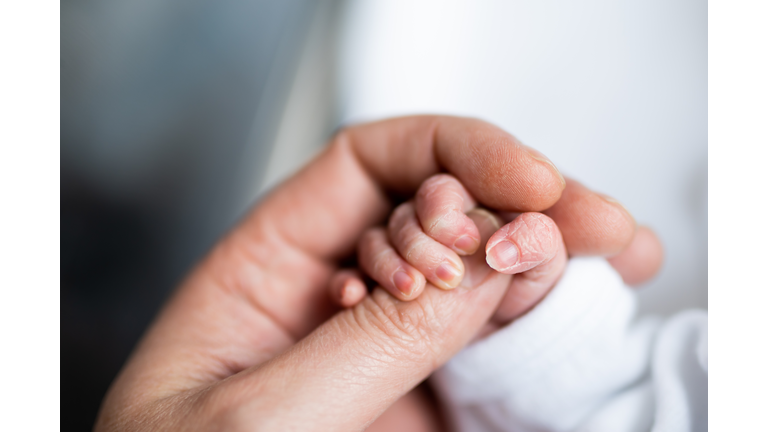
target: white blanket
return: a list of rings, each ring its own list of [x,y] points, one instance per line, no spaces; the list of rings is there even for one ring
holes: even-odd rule
[[[432,379],[458,431],[702,431],[707,429],[707,316],[705,311],[692,310],[681,312],[664,321],[652,317],[635,320],[636,296],[603,258],[577,258],[571,260],[562,279],[549,295],[528,314],[488,337],[467,347],[435,374]]]

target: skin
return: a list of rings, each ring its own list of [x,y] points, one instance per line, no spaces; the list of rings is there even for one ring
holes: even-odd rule
[[[464,268],[458,256],[472,255],[479,246],[484,246],[488,265],[499,273],[518,275],[511,280],[508,289],[490,323],[498,327],[506,324],[533,308],[553,288],[565,270],[568,256],[562,234],[552,219],[541,213],[504,213],[497,215],[500,229],[494,233],[485,245],[481,245],[478,229],[466,214],[477,209],[475,200],[456,178],[448,174],[438,174],[426,180],[418,190],[414,199],[397,207],[390,217],[387,229],[371,228],[364,234],[359,244],[358,260],[362,269],[382,287],[401,300],[412,300],[421,293],[426,281],[441,289],[450,290],[460,283],[464,275]],[[641,283],[654,275],[661,263],[661,244],[650,229],[642,227],[637,230],[631,245],[608,261],[623,275],[626,283],[632,285]],[[359,272],[342,270],[343,275],[333,279],[330,286],[333,297],[341,307],[350,307],[363,300],[365,291]],[[571,186],[567,194],[582,201],[597,197],[601,199],[588,204],[589,208],[617,203],[610,198],[594,195],[577,182],[570,180]],[[393,275],[401,272],[412,275],[411,283],[405,287],[395,285]],[[621,210],[617,219],[618,233],[630,230],[631,215],[623,220]],[[447,267],[454,271],[439,272]],[[507,225],[501,226],[502,221],[508,221]],[[616,246],[602,245],[606,249]],[[588,229],[577,225],[577,229]]]
[[[392,295],[402,300],[412,300],[423,291],[426,281],[439,288],[449,290],[457,286],[464,278],[464,268],[460,256],[472,255],[482,245],[485,249],[488,266],[501,273],[519,275],[511,280],[506,294],[491,321],[503,324],[521,315],[535,305],[554,285],[564,271],[567,258],[566,250],[560,231],[552,219],[540,213],[505,214],[509,221],[505,226],[500,216],[493,216],[496,231],[486,245],[481,242],[478,228],[466,213],[477,210],[475,200],[456,178],[447,174],[438,174],[427,179],[417,191],[415,199],[398,206],[391,215],[387,229],[373,228],[366,232],[359,243],[358,261],[362,269]],[[354,274],[344,270],[345,275],[333,279],[331,285],[332,298],[344,300],[341,306],[349,307],[364,297],[356,287],[362,286],[362,281],[356,280]],[[400,273],[412,275],[409,286],[397,286],[394,275]],[[505,249],[515,252],[510,256],[500,252],[503,245],[510,245]],[[342,289],[350,292],[345,299],[339,294]]]
[[[282,184],[221,241],[179,287],[140,342],[105,398],[95,430],[363,430],[471,340],[489,319],[503,298],[511,276],[490,270],[483,251],[461,259],[466,271],[462,284],[448,292],[427,284],[417,299],[403,303],[379,288],[354,307],[339,312],[327,296],[328,283],[365,231],[382,222],[392,209],[391,196],[412,197],[424,180],[441,171],[453,173],[482,205],[504,211],[542,211],[558,201],[564,188],[555,167],[534,157],[508,133],[476,119],[423,116],[396,119],[348,128],[336,135],[326,150],[294,177]],[[481,240],[491,238],[496,221],[482,214],[472,214],[472,221],[480,230]],[[568,214],[552,217],[567,239],[566,226],[584,215]],[[587,244],[585,251],[603,246],[600,241]],[[615,241],[609,232],[601,241]]]

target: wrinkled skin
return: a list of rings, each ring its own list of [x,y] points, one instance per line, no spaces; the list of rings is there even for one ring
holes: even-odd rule
[[[490,270],[481,252],[463,258],[467,276],[458,288],[446,292],[428,284],[417,300],[404,303],[379,288],[352,309],[337,311],[327,296],[327,285],[341,258],[350,254],[364,230],[383,222],[391,210],[390,194],[411,197],[426,178],[443,170],[454,174],[483,206],[504,212],[555,210],[550,216],[562,231],[567,248],[585,255],[625,250],[634,236],[634,222],[622,208],[590,192],[571,202],[559,201],[565,185],[556,169],[502,130],[475,119],[423,116],[402,118],[353,127],[337,133],[324,153],[277,188],[216,246],[180,286],[153,323],[109,391],[98,418],[95,430],[363,430],[399,400],[466,344],[489,319],[507,289],[511,276]],[[432,422],[418,423],[419,410],[401,410],[393,417],[427,428]],[[568,212],[568,205],[588,206],[590,220],[614,221],[609,225],[579,221],[585,214]],[[591,230],[597,240],[585,241],[569,232],[572,227]],[[484,239],[490,237],[489,220],[476,217]],[[393,414],[387,413],[381,421],[392,420]]]

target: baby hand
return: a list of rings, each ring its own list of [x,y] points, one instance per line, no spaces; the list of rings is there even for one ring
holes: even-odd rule
[[[464,276],[465,267],[461,257],[475,254],[481,243],[479,230],[467,213],[488,211],[476,207],[476,201],[456,178],[446,174],[439,174],[428,179],[421,186],[414,200],[399,205],[392,214],[387,228],[371,228],[361,238],[358,248],[358,261],[361,269],[399,300],[409,301],[419,297],[427,282],[439,288],[448,290],[459,286]],[[564,271],[567,258],[566,250],[559,229],[549,217],[539,213],[493,215],[496,231],[485,244],[487,264],[498,272],[517,275],[511,280],[508,290],[492,320],[497,324],[503,324],[521,315],[538,303],[555,284]],[[356,271],[345,270],[338,273],[330,282],[331,296],[343,307],[352,307],[366,295],[365,286]]]

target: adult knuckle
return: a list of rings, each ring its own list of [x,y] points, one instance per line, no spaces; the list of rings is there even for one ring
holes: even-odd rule
[[[431,352],[430,346],[433,342],[433,329],[436,318],[436,312],[416,301],[407,303],[398,301],[381,290],[376,291],[352,311],[355,324],[379,349],[394,357],[410,359],[414,361],[420,361]]]

